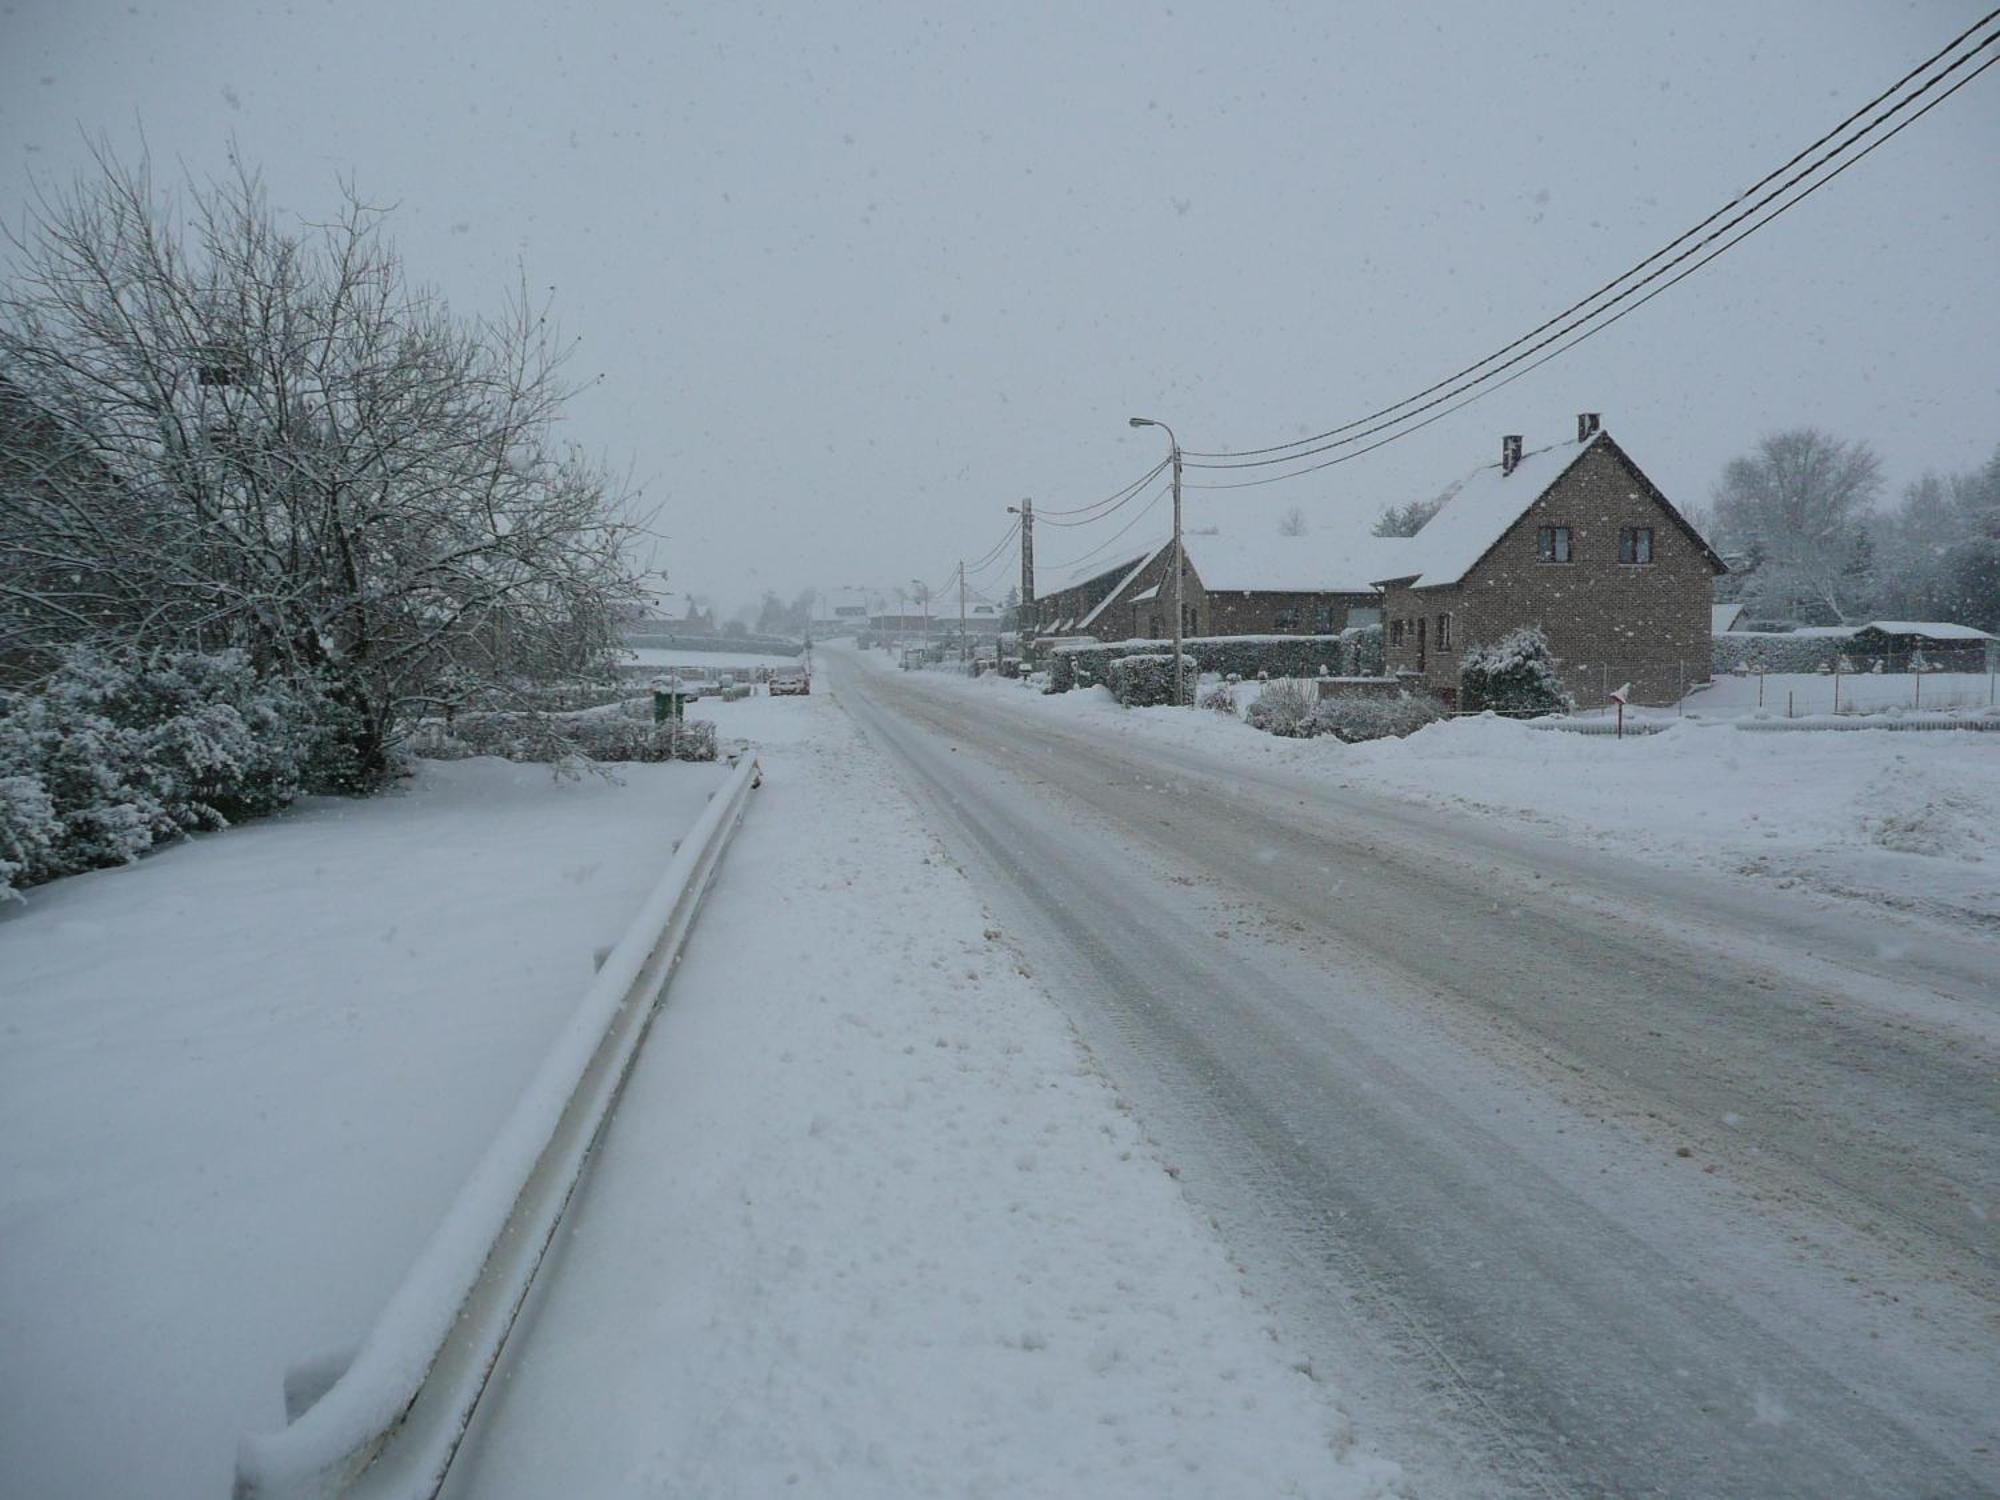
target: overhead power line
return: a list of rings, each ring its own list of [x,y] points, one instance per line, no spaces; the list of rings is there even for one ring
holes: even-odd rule
[[[1790,159],[1679,236],[1597,290],[1490,355],[1403,400],[1327,431],[1264,448],[1218,452],[1186,453],[1192,467],[1206,469],[1255,468],[1297,462],[1399,426],[1495,379],[1540,351],[1602,318],[1604,322],[1554,351],[1559,353],[1615,322],[1773,220],[1868,155],[1986,71],[1998,58],[1990,59],[1885,133],[1868,138],[2000,39],[2000,29],[1982,36],[1941,70],[1868,120],[1861,128],[1732,217],[1732,212],[1844,131],[2000,17],[1999,9],[1992,11]],[[1850,151],[1855,153],[1800,192],[1704,256],[1701,252]],[[1695,255],[1701,258],[1613,317],[1604,316]],[[1650,267],[1654,269],[1607,301],[1605,295]],[[1384,442],[1429,425],[1430,419],[1412,424]],[[1726,217],[1727,221],[1697,241],[1695,237]],[[1317,464],[1294,472],[1307,474],[1330,464]],[[1295,477],[1289,473],[1246,484]],[[1359,451],[1366,452],[1383,445],[1377,442]],[[1214,483],[1201,488],[1235,487]]]
[[[1581,327],[1586,320],[1581,320],[1564,334],[1554,335],[1557,339],[1565,337],[1567,332],[1574,332],[1575,336],[1497,382],[1466,396],[1461,400],[1419,421],[1403,425],[1407,419],[1400,419],[1384,426],[1394,426],[1399,429],[1368,445],[1307,466],[1253,479],[1188,484],[1189,489],[1218,490],[1249,487],[1300,477],[1357,458],[1411,434],[1514,382],[1614,325],[1701,268],[1805,199],[1881,146],[1991,68],[2000,63],[2000,52],[1996,54],[1908,119],[1901,122],[1893,129],[1872,142],[1862,151],[1843,163],[1832,172],[1796,197],[1781,205],[1764,218],[1723,243],[1632,304],[1594,326]],[[1534,347],[1539,350],[1555,340],[1550,339]],[[1670,264],[1678,264],[1683,255]]]
[[[1142,508],[1118,531],[1081,555],[1062,563],[1051,565],[1048,571],[1052,574],[1065,573],[1102,554],[1139,524],[1171,491],[1171,485],[1163,485],[1156,491]]]
[[[1038,507],[1036,513],[1038,521],[1054,517],[1080,516],[1087,512],[1098,511],[1108,514],[1109,510],[1117,508],[1168,467],[1171,459],[1163,459],[1138,478],[1106,498],[1083,506],[1065,509]],[[1089,524],[1081,521],[1068,524]]]

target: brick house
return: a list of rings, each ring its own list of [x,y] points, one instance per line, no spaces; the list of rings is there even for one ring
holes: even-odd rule
[[[1381,597],[1370,578],[1398,558],[1407,540],[1368,537],[1331,542],[1250,520],[1184,532],[1183,633],[1190,636],[1325,634],[1380,620]],[[1093,635],[1101,641],[1172,636],[1172,544],[1169,539],[1149,553],[1093,573],[1036,602],[1038,631],[1048,635]]]
[[[1634,704],[1668,705],[1710,674],[1714,580],[1727,566],[1609,434],[1590,413],[1578,418],[1578,439],[1523,454],[1519,436],[1504,437],[1501,463],[1475,471],[1415,536],[1398,571],[1376,575],[1383,597],[1388,669],[1455,703],[1463,652],[1522,626],[1539,626],[1547,637],[1567,688],[1581,707],[1601,704],[1609,691],[1630,682]]]

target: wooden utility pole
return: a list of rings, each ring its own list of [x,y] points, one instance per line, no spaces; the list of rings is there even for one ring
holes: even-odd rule
[[[959,578],[961,659],[963,663],[970,659],[967,613],[967,589],[965,565],[962,559],[958,567]]]
[[[1035,598],[1033,535],[1033,507],[1031,499],[1023,499],[1021,506],[1021,616],[1026,619],[1031,614]],[[1017,619],[1017,631],[1021,625]]]

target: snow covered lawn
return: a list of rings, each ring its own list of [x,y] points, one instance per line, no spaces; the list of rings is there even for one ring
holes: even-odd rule
[[[0,913],[0,1469],[5,1493],[39,1497],[225,1496],[238,1436],[282,1424],[281,1377],[291,1361],[357,1340],[404,1272],[593,976],[593,953],[618,937],[726,769],[719,766],[622,766],[621,781],[556,782],[546,768],[480,760],[424,766],[403,793],[360,803],[326,801],[165,851],[135,866],[57,881]]]
[[[1961,710],[1996,707],[1996,676],[1982,673],[1844,673],[1839,675],[1810,673],[1719,674],[1713,683],[1685,699],[1686,711],[1704,717],[1740,716],[1761,711],[1776,716],[1859,712]]]
[[[759,738],[766,780],[726,861],[557,1260],[455,1493],[489,1500],[560,1495],[839,1496],[1354,1496],[1383,1492],[1396,1471],[1353,1450],[1329,1391],[1294,1368],[1282,1342],[1045,993],[835,701],[815,696],[718,705],[720,732]]]
[[[1020,717],[1026,733],[1038,719],[1192,749],[1232,763],[1259,763],[1427,804],[1528,823],[1560,836],[1670,865],[1726,871],[1840,896],[1856,896],[1947,922],[2000,923],[2000,733],[1887,731],[1756,733],[1709,721],[1682,720],[1657,735],[1619,739],[1563,733],[1494,718],[1468,718],[1433,725],[1408,738],[1350,746],[1328,738],[1288,741],[1251,729],[1234,717],[1203,710],[1123,709],[1101,688],[1044,696],[1013,681],[924,673],[926,688],[970,695]],[[1239,708],[1255,700],[1256,684],[1238,687]],[[1719,687],[1726,697],[1742,686],[1731,678]],[[879,656],[862,655],[875,670],[887,670]]]

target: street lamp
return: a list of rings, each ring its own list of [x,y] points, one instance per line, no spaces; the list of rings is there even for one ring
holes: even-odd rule
[[[1166,422],[1135,416],[1128,419],[1128,425],[1134,428],[1159,427],[1168,434],[1170,445],[1173,506],[1172,541],[1173,624],[1174,660],[1172,693],[1175,706],[1183,706],[1183,587],[1184,559],[1182,537],[1182,504],[1181,499],[1182,453],[1176,436]]]

